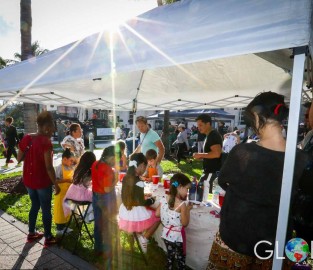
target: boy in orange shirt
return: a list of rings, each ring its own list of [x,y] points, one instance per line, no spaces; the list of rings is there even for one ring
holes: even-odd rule
[[[157,162],[157,152],[153,149],[149,149],[146,153],[147,162],[148,162],[147,168],[145,173],[143,174],[142,179],[142,180],[150,182],[152,181],[152,176],[154,175],[158,175],[160,178],[161,179],[163,175],[163,170],[160,164],[158,163]]]

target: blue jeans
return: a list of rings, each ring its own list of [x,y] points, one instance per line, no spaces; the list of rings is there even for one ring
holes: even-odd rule
[[[117,213],[116,196],[115,189],[109,193],[104,194],[93,192],[93,200],[92,202],[94,214],[94,241],[95,239],[94,249],[96,253],[103,253],[107,260],[111,261],[113,255],[112,252],[112,240],[116,237],[117,231],[117,221],[116,219]]]
[[[29,214],[29,233],[35,233],[36,229],[35,227],[38,214],[40,207],[42,210],[42,219],[44,227],[44,235],[47,239],[48,238],[52,236],[51,232],[52,218],[51,210],[52,190],[52,186],[42,189],[32,189],[27,187],[27,190],[29,194],[31,201],[31,208]]]

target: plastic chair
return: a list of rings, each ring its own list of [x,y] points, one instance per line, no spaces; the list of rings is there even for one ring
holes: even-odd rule
[[[74,248],[72,252],[74,255],[79,240],[82,236],[82,229],[84,225],[85,230],[88,234],[91,241],[94,243],[93,238],[89,230],[85,221],[86,215],[87,217],[88,210],[91,204],[91,202],[87,201],[82,201],[68,200],[70,199],[66,200],[70,202],[75,206],[71,208],[71,214],[70,219],[63,233],[60,242],[59,240],[59,244],[60,246],[62,242],[68,228],[73,220],[75,221],[75,224],[78,230],[79,235],[76,239]],[[83,214],[81,208],[81,207],[86,207],[86,209]]]

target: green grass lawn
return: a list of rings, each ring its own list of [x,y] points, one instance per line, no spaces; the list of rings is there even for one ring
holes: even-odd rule
[[[13,216],[18,220],[26,224],[28,223],[28,215],[31,203],[28,195],[14,195],[0,192],[0,209]],[[146,267],[143,261],[140,257],[139,251],[136,247],[134,259],[135,269],[164,269],[165,265],[166,257],[165,253],[158,247],[156,242],[152,239],[149,245],[147,255],[149,263],[149,267]],[[178,167],[174,162],[165,160],[161,163],[165,174],[170,173],[181,172],[190,177],[195,176],[199,179],[201,172],[201,167],[202,163],[199,161],[194,161],[192,165],[186,163],[183,161]],[[130,263],[131,259],[129,242],[125,233],[121,232],[119,236],[121,248],[118,248],[118,260],[114,261],[115,269],[130,269]],[[76,250],[77,255],[91,263],[96,263],[93,253],[93,246],[87,234],[83,229],[82,240],[78,242],[77,252]],[[62,243],[62,247],[71,251],[73,250],[75,237],[75,229],[73,226],[74,232],[65,237]],[[13,173],[0,175],[0,181],[6,178],[21,175],[21,171],[17,173]],[[43,231],[43,226],[41,214],[40,212],[37,221],[37,228],[39,231]],[[87,225],[89,230],[93,235],[93,223]],[[56,229],[54,223],[51,230],[55,235]]]

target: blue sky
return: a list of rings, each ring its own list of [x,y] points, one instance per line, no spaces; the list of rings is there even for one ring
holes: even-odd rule
[[[42,48],[52,50],[77,40],[94,33],[100,31],[108,25],[122,21],[145,12],[157,6],[157,0],[32,0],[32,18],[33,22],[32,33],[32,41],[38,40]],[[13,59],[16,52],[20,52],[20,0],[0,0],[0,56],[6,59]]]

